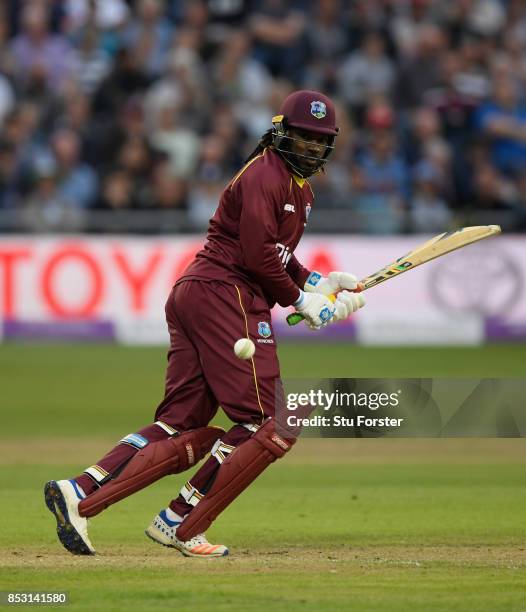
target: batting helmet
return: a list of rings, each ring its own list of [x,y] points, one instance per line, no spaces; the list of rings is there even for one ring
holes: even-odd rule
[[[334,147],[334,140],[339,131],[336,125],[336,116],[334,104],[327,96],[319,92],[310,90],[299,90],[289,95],[283,102],[280,109],[280,114],[273,117],[273,147],[280,152],[285,160],[299,176],[307,177],[320,170],[327,160]],[[287,133],[290,127],[329,136],[328,141],[322,157],[314,157],[293,152],[293,143],[301,139],[292,137]],[[302,163],[302,159],[314,159],[320,163],[314,166],[306,166]]]
[[[300,128],[318,133],[333,135],[338,135],[338,129],[336,126],[336,115],[333,102],[325,95],[316,91],[306,90],[300,90],[289,95],[283,102],[280,109],[280,113],[286,120],[287,125]]]

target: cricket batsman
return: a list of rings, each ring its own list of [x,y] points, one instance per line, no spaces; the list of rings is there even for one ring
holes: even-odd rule
[[[226,187],[208,229],[206,244],[176,283],[167,300],[165,310],[170,339],[164,398],[156,410],[153,423],[122,438],[104,457],[75,478],[48,482],[45,486],[45,502],[56,518],[58,539],[70,553],[88,555],[96,553],[88,535],[86,519],[166,475],[186,471],[209,453],[209,458],[183,486],[178,496],[156,515],[146,530],[147,537],[191,557],[217,557],[229,554],[226,545],[208,543],[204,533],[216,517],[275,460],[286,454],[296,439],[277,434],[274,424],[275,403],[284,400],[270,310],[276,302],[285,307],[292,305],[315,331],[360,309],[365,303],[362,293],[352,293],[359,283],[353,274],[333,271],[327,277],[303,267],[293,254],[306,227],[314,198],[308,178],[323,169],[333,150],[338,132],[333,101],[320,92],[303,90],[289,94],[248,160]],[[239,360],[232,351],[236,340],[248,337],[257,347],[252,359]],[[220,406],[234,424],[227,432],[208,425]],[[335,303],[328,297],[338,293]]]

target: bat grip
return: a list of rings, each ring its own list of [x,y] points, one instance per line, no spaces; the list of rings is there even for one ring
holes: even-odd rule
[[[304,320],[304,315],[298,312],[294,312],[289,314],[286,318],[287,323],[290,327],[298,324]],[[355,293],[359,293],[363,291],[365,287],[363,283],[359,282],[357,286],[353,291]],[[328,297],[333,303],[337,299],[337,295],[333,294]]]

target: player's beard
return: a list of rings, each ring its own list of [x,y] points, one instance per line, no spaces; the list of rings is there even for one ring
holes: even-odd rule
[[[295,138],[287,133],[286,135],[280,137],[279,141],[274,141],[274,148],[279,153],[284,161],[292,170],[296,174],[302,178],[307,178],[317,173],[322,170],[330,155],[334,149],[334,138],[327,144],[322,157],[313,156],[306,153],[299,153],[292,150],[296,141],[302,141],[302,138]]]
[[[310,156],[299,154],[289,150],[281,148],[279,151],[284,160],[292,169],[298,175],[303,178],[307,178],[320,171],[326,163],[327,158],[317,158]],[[309,162],[313,159],[314,163]]]

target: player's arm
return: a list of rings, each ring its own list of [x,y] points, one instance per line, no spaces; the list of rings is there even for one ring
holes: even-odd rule
[[[306,294],[293,280],[286,269],[286,262],[283,261],[284,253],[277,248],[279,214],[281,198],[278,186],[271,180],[265,180],[261,173],[252,172],[232,187],[237,189],[236,196],[241,198],[242,203],[240,219],[240,241],[245,264],[253,277],[269,296],[282,306],[293,305],[315,329],[324,325],[334,316],[335,308],[327,296]]]
[[[286,267],[287,272],[291,278],[299,288],[304,289],[305,285],[307,279],[311,273],[311,271],[304,267],[297,259],[293,253]]]
[[[241,198],[242,202],[239,231],[240,235],[240,241],[245,264],[253,277],[269,296],[281,305],[286,306],[293,304],[299,298],[299,289],[287,272],[277,247],[278,239],[279,189],[270,181],[265,181],[262,175],[254,171],[243,176],[233,187],[237,191],[236,196]]]

